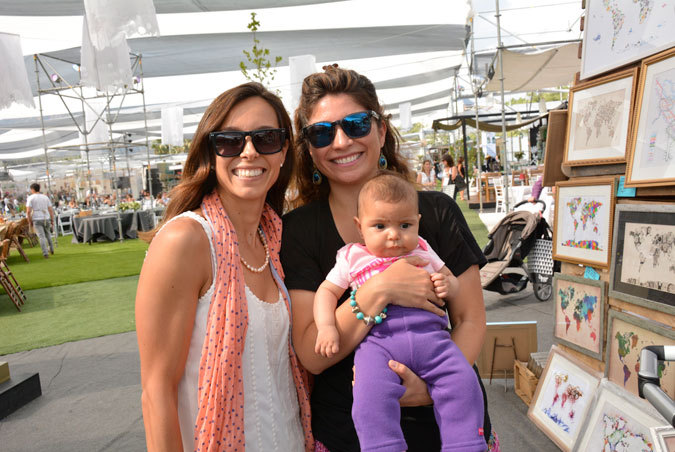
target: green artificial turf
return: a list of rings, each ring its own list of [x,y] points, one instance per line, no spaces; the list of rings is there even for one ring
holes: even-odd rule
[[[58,245],[55,250],[55,254],[46,259],[42,256],[40,245],[32,247],[24,240],[23,248],[31,262],[25,262],[16,249],[11,249],[7,263],[21,286],[25,290],[59,286],[126,276],[139,275],[148,244],[138,239],[121,242],[102,242],[90,244],[71,244],[72,236],[64,236],[58,238]]]
[[[488,231],[485,225],[480,218],[477,211],[468,207],[467,201],[458,199],[457,202],[462,211],[470,229],[474,236],[480,248],[483,249],[488,242]]]
[[[0,296],[0,355],[39,348],[89,338],[131,331],[135,330],[134,305],[138,276],[125,277],[26,291],[27,300],[22,307],[22,312],[18,312],[5,293]]]

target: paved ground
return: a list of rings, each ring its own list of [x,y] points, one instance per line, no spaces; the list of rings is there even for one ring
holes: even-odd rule
[[[8,361],[12,375],[40,372],[43,395],[0,422],[0,449],[4,452],[21,452],[44,451],[56,452],[141,451],[146,450],[140,405],[140,375],[136,336],[133,332],[91,339],[4,356],[2,360]],[[507,392],[504,391],[503,379],[495,379],[490,386],[485,381],[493,424],[500,436],[503,452],[542,451],[554,451],[558,448],[526,418],[527,407],[513,391],[513,380],[507,380]],[[529,287],[520,294],[505,296],[485,291],[485,299],[488,321],[536,320],[538,324],[538,342],[540,351],[549,349],[552,343],[553,307],[551,302],[543,303],[537,301]]]

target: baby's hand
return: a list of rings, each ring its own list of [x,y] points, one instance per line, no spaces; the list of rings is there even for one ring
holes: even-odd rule
[[[459,289],[459,283],[456,277],[450,272],[448,274],[438,273],[431,273],[431,279],[434,285],[434,289],[436,294],[439,298],[446,299],[455,297]]]
[[[333,326],[323,326],[318,329],[318,332],[315,347],[315,353],[320,354],[325,357],[330,358],[339,351],[339,334],[337,329]]]

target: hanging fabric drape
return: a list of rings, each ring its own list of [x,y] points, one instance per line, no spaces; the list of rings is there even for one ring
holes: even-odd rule
[[[152,0],[84,0],[85,14],[88,24],[89,37],[94,48],[100,50],[110,47],[117,47],[121,40],[136,36],[159,36],[159,29],[157,21],[155,8]]]
[[[22,52],[19,35],[4,33],[0,32],[0,77],[1,82],[0,85],[0,109],[10,107],[14,102],[28,107],[35,108],[26,68]]]
[[[316,72],[316,59],[314,55],[299,55],[289,57],[288,61],[289,63],[291,98],[291,107],[290,111],[295,111],[298,105],[301,94],[302,85],[304,78],[311,74]]]
[[[170,107],[168,108],[163,108],[161,112],[162,117],[161,138],[161,143],[164,145],[177,146],[183,146],[183,107]]]
[[[115,44],[98,50],[91,43],[87,16],[83,22],[83,36],[81,50],[81,81],[84,86],[90,86],[95,88],[99,91],[114,90],[131,84],[132,74],[129,54],[130,50],[125,37],[115,40]]]

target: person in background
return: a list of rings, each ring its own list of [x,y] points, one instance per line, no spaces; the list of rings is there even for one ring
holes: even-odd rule
[[[421,171],[417,174],[417,183],[425,190],[434,190],[436,182],[435,172],[429,159],[425,159],[423,162]]]
[[[460,156],[457,163],[456,170],[458,176],[461,176],[463,184],[463,188],[459,190],[461,199],[464,200],[464,189],[466,188],[466,184],[467,178],[466,169],[464,163],[464,158]],[[456,195],[455,198],[456,200]]]
[[[40,192],[40,184],[34,183],[30,185],[31,194],[27,200],[26,207],[28,221],[38,237],[44,258],[48,258],[50,254],[54,255],[54,246],[52,242],[51,234],[52,228],[56,225],[54,224],[55,216],[51,202],[48,197]]]
[[[543,180],[541,175],[540,175],[535,182],[532,187],[532,189],[531,196],[527,199],[531,203],[535,203],[539,198],[541,194],[543,187]]]

